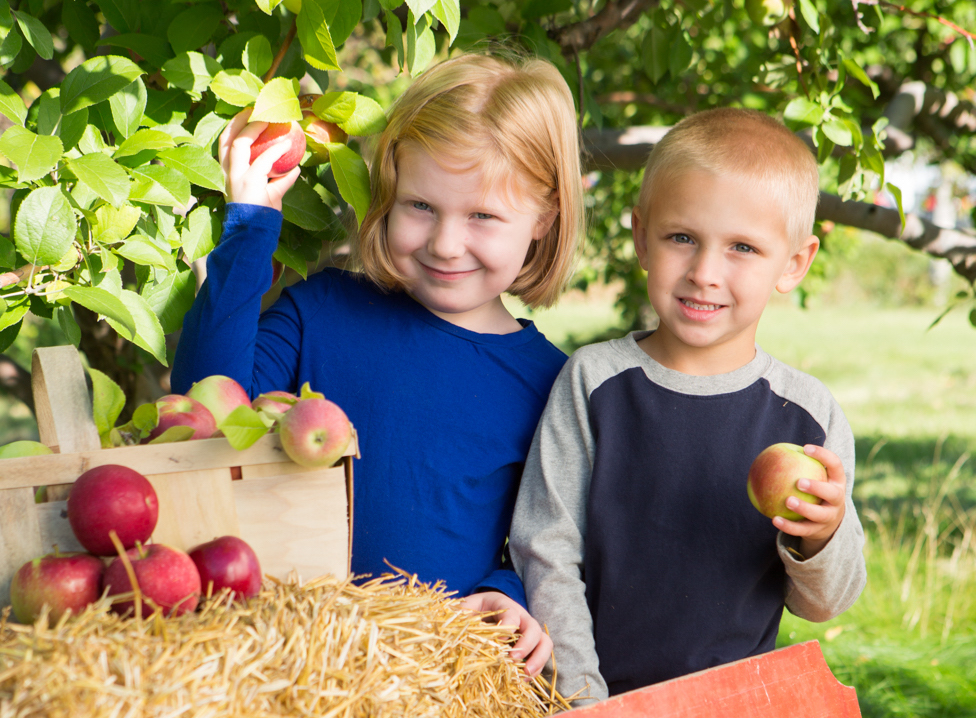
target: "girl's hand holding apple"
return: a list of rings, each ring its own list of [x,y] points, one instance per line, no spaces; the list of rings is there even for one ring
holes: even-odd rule
[[[298,178],[300,171],[298,165],[282,176],[270,178],[274,163],[291,150],[288,141],[274,144],[251,161],[251,145],[267,127],[269,123],[261,122],[248,123],[252,109],[245,109],[235,117],[220,136],[218,154],[225,177],[225,190],[228,202],[244,203],[268,207],[282,211],[282,198]]]

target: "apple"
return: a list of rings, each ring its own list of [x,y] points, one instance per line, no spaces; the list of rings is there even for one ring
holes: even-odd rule
[[[50,609],[49,618],[53,624],[68,610],[77,615],[88,605],[98,600],[101,594],[101,585],[104,566],[101,560],[87,553],[75,552],[60,554],[55,546],[55,552],[29,561],[20,567],[13,576],[10,589],[10,598],[14,614],[19,622],[31,625],[40,615],[45,604]]]
[[[16,441],[0,446],[0,459],[14,458],[52,454],[53,452],[49,447],[39,442],[24,440]]]
[[[310,152],[311,156],[307,163],[309,166],[321,164],[329,161],[329,152],[327,144],[332,143],[346,143],[348,139],[348,134],[334,123],[325,121],[318,118],[308,109],[304,109],[303,118],[300,123],[306,134],[307,148]]]
[[[251,402],[250,397],[240,384],[230,377],[219,375],[213,375],[204,378],[192,385],[186,395],[205,406],[213,416],[218,427],[234,409],[241,405],[250,406]]]
[[[229,535],[220,537],[191,549],[189,554],[199,573],[202,591],[206,594],[211,583],[210,594],[215,595],[227,587],[233,591],[235,599],[243,601],[257,594],[261,587],[262,575],[258,559],[252,548],[243,539]]]
[[[158,424],[141,443],[148,443],[162,434],[168,429],[177,426],[185,426],[193,429],[195,433],[189,438],[193,440],[210,438],[217,428],[217,423],[213,415],[208,408],[196,400],[187,396],[175,394],[171,394],[162,397],[155,402],[158,412]]]
[[[749,471],[747,483],[747,491],[751,502],[761,513],[771,518],[778,516],[794,521],[804,520],[802,516],[786,507],[786,499],[792,495],[809,503],[820,504],[819,498],[796,489],[797,480],[803,478],[813,481],[827,481],[826,470],[820,462],[806,454],[801,446],[789,443],[777,443],[766,448],[754,460]]]
[[[746,0],[745,5],[747,13],[752,21],[758,25],[769,26],[776,25],[786,17],[793,0]]]
[[[283,414],[289,410],[299,399],[296,395],[285,391],[272,391],[261,394],[251,402],[251,407],[256,410],[263,410],[279,414]]]
[[[346,415],[338,405],[326,399],[311,398],[299,400],[278,422],[281,443],[286,453],[294,462],[307,467],[331,466],[342,456],[352,437],[352,427]]]
[[[258,156],[271,147],[282,142],[290,143],[289,148],[282,157],[275,161],[269,174],[270,178],[286,174],[299,164],[304,155],[306,147],[306,139],[304,131],[297,121],[282,123],[269,123],[266,129],[260,133],[251,146],[250,161],[251,165]]]
[[[114,528],[125,548],[129,548],[151,536],[158,518],[158,501],[156,493],[151,484],[143,475],[125,466],[109,464],[87,470],[72,484],[66,507],[69,523],[76,537],[85,549],[98,556],[114,555],[117,551],[108,533]]]
[[[193,561],[186,553],[162,544],[151,544],[145,547],[140,543],[126,552],[144,599],[149,599],[163,610],[166,615],[179,615],[196,609],[201,592],[200,576]],[[109,596],[125,593],[133,590],[122,559],[117,556],[105,570],[103,582]],[[134,600],[113,603],[112,610],[122,616],[134,609]],[[152,608],[146,607],[143,615],[148,615]]]

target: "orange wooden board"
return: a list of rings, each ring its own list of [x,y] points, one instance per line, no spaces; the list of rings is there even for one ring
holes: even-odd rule
[[[839,683],[829,669],[817,641],[809,641],[765,654],[692,674],[619,695],[599,703],[569,711],[565,715],[576,718],[856,718],[861,716],[855,690]]]

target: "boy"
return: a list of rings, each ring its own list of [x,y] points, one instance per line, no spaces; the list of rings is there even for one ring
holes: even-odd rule
[[[828,390],[818,381],[771,358],[754,344],[758,321],[773,289],[786,294],[800,283],[818,251],[819,240],[811,234],[818,195],[818,167],[807,147],[781,124],[758,112],[720,108],[694,115],[677,124],[654,149],[648,161],[632,227],[637,256],[648,275],[648,296],[661,321],[657,330],[586,347],[573,355],[558,377],[534,439],[521,484],[510,539],[512,557],[526,587],[530,612],[551,631],[559,691],[598,699],[774,649],[783,606],[807,620],[824,621],[849,608],[864,586],[863,533],[851,500],[855,445],[850,427]],[[790,499],[787,505],[807,520],[765,519],[747,498],[746,479],[751,462],[765,447],[781,441],[798,444],[827,467],[827,482],[799,481],[799,488],[821,498],[819,506]]]

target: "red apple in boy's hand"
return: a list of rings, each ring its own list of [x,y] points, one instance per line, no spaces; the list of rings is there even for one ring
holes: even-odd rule
[[[748,476],[747,491],[751,502],[761,513],[771,518],[778,516],[794,521],[803,521],[803,517],[786,507],[786,500],[790,495],[809,503],[820,504],[819,498],[796,489],[797,479],[805,478],[814,481],[827,481],[826,470],[820,462],[806,454],[801,446],[789,443],[778,443],[768,447],[758,455],[751,466]]]
[[[56,549],[52,554],[27,562],[14,574],[10,589],[10,598],[14,614],[19,622],[31,625],[40,615],[45,604],[50,608],[49,620],[56,623],[64,612],[70,609],[73,614],[78,614],[88,605],[98,600],[101,594],[101,581],[104,567],[101,560],[87,553],[58,553]]]
[[[179,615],[193,610],[197,607],[201,591],[200,577],[194,562],[186,553],[162,544],[153,544],[146,546],[139,544],[126,552],[144,599],[149,599],[167,615]],[[106,568],[103,581],[109,596],[130,592],[132,587],[123,562],[118,556]],[[134,601],[123,601],[113,605],[112,610],[121,616],[134,609]],[[143,616],[149,615],[153,608],[147,605],[143,610]]]
[[[202,590],[205,595],[211,582],[212,584],[211,595],[215,595],[225,588],[232,589],[236,600],[244,600],[257,594],[260,589],[262,578],[260,566],[256,555],[251,547],[243,540],[234,536],[223,536],[193,548],[189,554],[199,572]]]
[[[158,410],[158,424],[142,442],[148,443],[162,434],[168,429],[177,426],[184,426],[194,429],[192,440],[209,438],[216,431],[217,425],[215,418],[209,410],[201,403],[187,396],[172,394],[163,397],[155,402]]]
[[[282,446],[290,458],[298,464],[309,467],[331,466],[342,456],[352,437],[352,427],[346,415],[338,405],[325,399],[312,398],[299,400],[279,421],[279,433]]]
[[[239,383],[230,377],[219,375],[213,375],[204,378],[193,384],[186,395],[205,406],[213,416],[218,427],[233,410],[242,405],[250,406],[251,400],[248,394]]]
[[[266,129],[260,133],[251,145],[250,164],[254,163],[255,159],[272,146],[285,142],[289,143],[289,149],[273,164],[269,177],[277,177],[286,174],[299,164],[305,152],[306,146],[306,139],[304,131],[297,121],[283,123],[269,123]]]
[[[124,547],[129,548],[140,542],[148,540],[155,528],[158,516],[158,501],[156,493],[151,484],[143,475],[124,466],[108,464],[91,469],[80,476],[71,487],[66,507],[69,523],[79,542],[90,552],[99,556],[109,556],[117,552],[108,532],[114,529]]]

